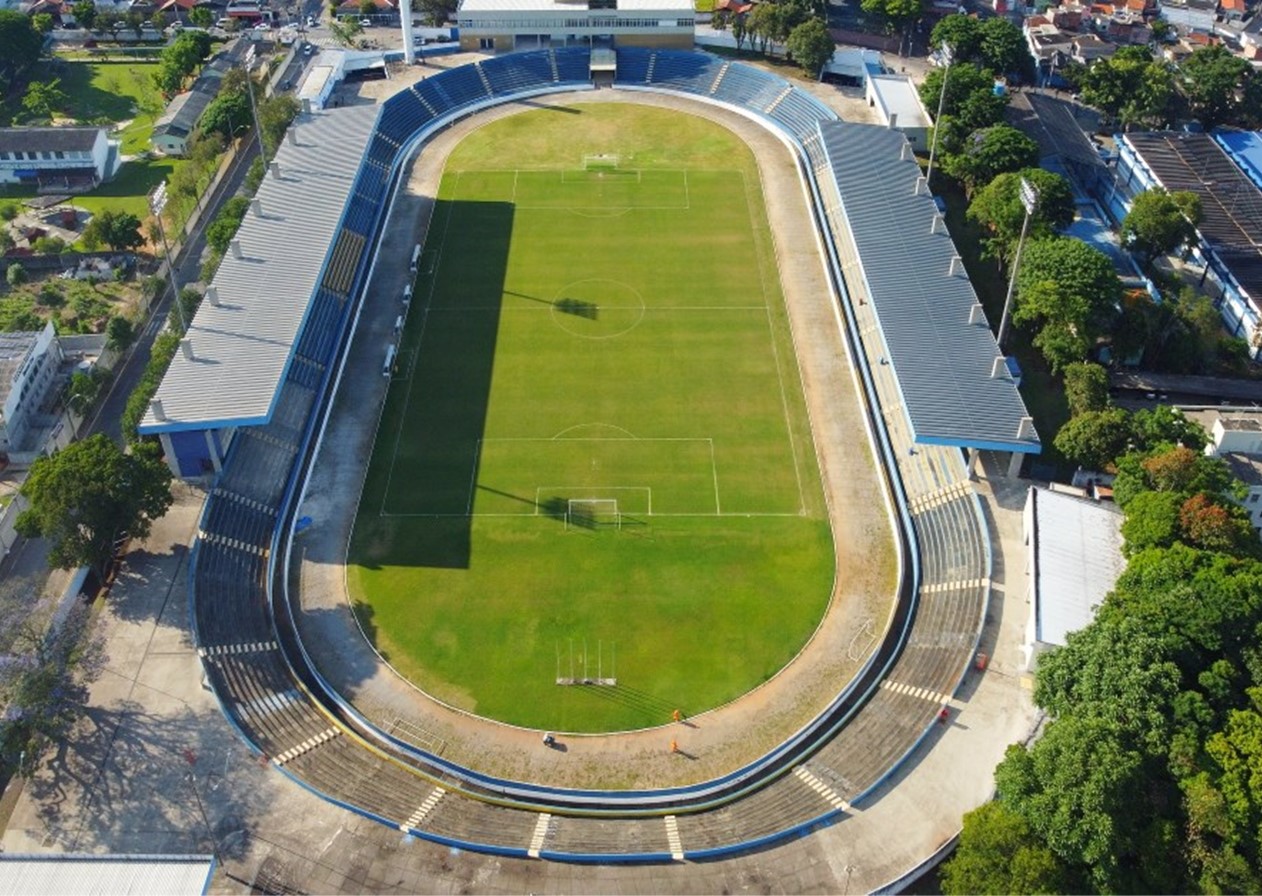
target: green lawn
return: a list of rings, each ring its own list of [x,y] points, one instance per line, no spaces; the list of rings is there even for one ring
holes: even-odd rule
[[[666,723],[675,707],[693,714],[732,699],[773,675],[803,646],[827,607],[833,574],[832,545],[754,160],[746,146],[726,130],[693,116],[640,106],[600,105],[524,113],[485,126],[463,141],[448,162],[352,540],[348,580],[364,625],[395,667],[434,695],[461,708],[521,725],[575,731],[617,730]],[[618,687],[560,687],[555,679],[617,674]],[[618,153],[616,171],[584,170],[585,155]]]

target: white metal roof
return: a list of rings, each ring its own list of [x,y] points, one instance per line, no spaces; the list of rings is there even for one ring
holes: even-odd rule
[[[917,91],[910,78],[899,75],[875,75],[869,78],[869,87],[876,95],[888,115],[897,115],[896,126],[903,128],[926,128],[930,126],[929,118],[921,102]]]
[[[464,0],[460,7],[460,12],[495,12],[499,11],[532,12],[544,11],[555,12],[565,11],[585,14],[589,12],[585,0],[575,2],[564,0]],[[591,10],[592,15],[611,15],[625,11],[668,11],[674,14],[684,11],[692,14],[695,10],[693,0],[617,0],[617,10]]]
[[[1029,500],[1034,501],[1036,583],[1035,587],[1036,639],[1045,644],[1064,645],[1068,634],[1086,626],[1125,568],[1121,532],[1122,514],[1111,505],[1039,488],[1031,488]]]
[[[287,137],[278,151],[279,178],[268,172],[256,195],[262,205],[262,217],[248,210],[236,237],[242,247],[241,259],[228,252],[212,282],[218,293],[219,306],[203,301],[188,331],[193,360],[178,351],[155,396],[162,404],[165,420],[159,421],[149,408],[139,428],[144,433],[266,424],[302,322],[316,289],[379,108],[370,105],[302,115],[295,123],[296,144]]]
[[[102,855],[51,854],[47,855],[0,855],[0,896],[76,896],[80,894],[123,894],[160,896],[205,893],[210,881],[214,864],[212,856]]]

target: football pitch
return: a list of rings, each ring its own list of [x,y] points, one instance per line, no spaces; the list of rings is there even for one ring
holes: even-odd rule
[[[805,644],[827,608],[834,573],[831,537],[755,161],[748,147],[728,130],[698,117],[640,105],[596,104],[516,114],[481,127],[463,140],[446,162],[358,513],[348,564],[348,585],[364,630],[395,668],[432,695],[461,709],[520,725],[564,731],[619,730],[666,723],[675,707],[691,715],[731,700],[775,674]],[[600,679],[617,684],[558,685],[558,679]]]

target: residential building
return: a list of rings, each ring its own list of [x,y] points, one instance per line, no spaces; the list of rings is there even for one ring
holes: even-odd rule
[[[1223,22],[1239,21],[1244,18],[1246,11],[1246,5],[1244,0],[1219,0],[1219,16]]]
[[[1262,532],[1262,411],[1233,410],[1219,415],[1210,427],[1212,442],[1204,449],[1207,455],[1221,457],[1228,465],[1234,474],[1245,486],[1246,492],[1240,501],[1248,513],[1252,527]]]
[[[0,420],[0,451],[5,454],[23,450],[25,437],[46,403],[63,357],[51,320],[42,331],[0,333],[0,405],[4,409]]]
[[[1102,58],[1110,58],[1118,49],[1116,45],[1093,34],[1081,34],[1074,36],[1070,46],[1070,56],[1074,61],[1084,65],[1089,65]]]
[[[1262,13],[1257,13],[1245,24],[1239,35],[1239,39],[1242,50],[1242,55],[1247,59],[1253,61],[1262,61]]]
[[[76,192],[89,190],[113,176],[120,164],[119,142],[110,140],[106,129],[93,127],[16,127],[0,129],[0,184],[16,184],[42,191]]]

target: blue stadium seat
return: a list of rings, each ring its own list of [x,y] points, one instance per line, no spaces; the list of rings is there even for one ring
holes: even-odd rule
[[[653,57],[653,51],[641,48],[629,47],[616,49],[617,65],[615,83],[644,84],[648,82],[650,63]]]

